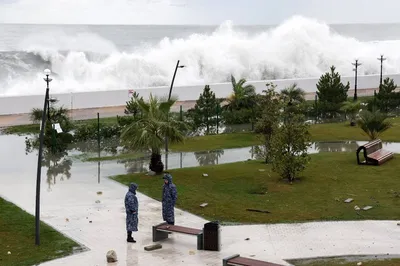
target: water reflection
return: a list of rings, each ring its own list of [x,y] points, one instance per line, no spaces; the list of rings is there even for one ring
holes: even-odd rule
[[[148,171],[149,157],[131,159],[97,162],[85,162],[76,159],[76,156],[90,153],[94,156],[98,156],[98,148],[96,143],[86,143],[74,144],[70,150],[60,153],[54,154],[49,150],[44,150],[42,166],[44,174],[46,170],[47,178],[43,178],[43,182],[47,182],[49,192],[53,186],[62,182],[73,180],[73,182],[93,182],[100,183],[102,177],[112,176],[122,174],[144,172]],[[23,136],[3,135],[0,138],[0,145],[2,148],[0,152],[0,159],[2,162],[2,170],[0,174],[0,183],[3,185],[12,184],[19,181],[14,176],[21,177],[35,175],[37,163],[37,151],[25,154],[25,144]],[[172,169],[221,164],[256,159],[255,147],[239,148],[213,151],[195,152],[185,152],[164,154],[163,159],[167,169]],[[367,142],[347,141],[345,142],[325,142],[313,143],[309,149],[309,153],[330,152],[355,152],[359,146]],[[116,147],[114,148],[106,149],[103,142],[103,146],[102,156],[121,153],[114,142],[110,147]],[[384,148],[395,153],[400,153],[400,143],[384,143]]]

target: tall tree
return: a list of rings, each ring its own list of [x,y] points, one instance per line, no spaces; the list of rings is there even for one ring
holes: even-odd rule
[[[305,119],[303,115],[286,109],[283,113],[283,122],[275,127],[272,137],[272,144],[271,146],[273,162],[273,169],[283,177],[288,179],[292,183],[299,173],[304,170],[310,158],[307,151],[310,146],[310,141],[309,126],[305,123]]]
[[[378,138],[381,134],[392,127],[392,124],[388,121],[387,120],[387,115],[383,113],[378,110],[369,111],[365,110],[360,113],[360,117],[358,121],[357,121],[359,126],[370,139],[370,140],[374,140]]]
[[[387,77],[380,86],[379,92],[376,95],[376,103],[380,111],[387,113],[392,112],[397,109],[400,105],[400,93],[396,92],[397,86],[398,85],[394,83],[394,80]]]
[[[349,81],[345,86],[341,81],[341,77],[339,73],[335,72],[335,68],[333,65],[330,70],[330,71],[321,76],[317,84],[317,93],[319,104],[319,110],[324,116],[331,117],[335,117],[339,112],[343,102],[347,101],[348,95],[348,91],[350,87]]]
[[[257,106],[262,109],[260,110],[261,115],[258,119],[255,126],[255,132],[259,134],[262,144],[261,146],[257,146],[255,150],[259,157],[262,157],[267,164],[272,161],[271,149],[272,141],[272,137],[277,129],[277,125],[279,124],[280,120],[282,104],[279,94],[275,90],[276,86],[271,83],[267,84],[268,89],[264,91],[264,95],[259,95],[258,100],[259,101]]]
[[[176,101],[175,99],[165,101],[161,101],[156,97],[151,95],[148,102],[142,99],[137,100],[138,104],[143,115],[139,120],[133,122],[122,131],[121,138],[122,142],[125,147],[135,150],[150,150],[151,152],[150,170],[158,174],[162,173],[164,166],[161,159],[161,151],[165,144],[165,139],[167,136],[170,143],[184,142],[184,135],[181,129],[186,125],[184,122],[175,120],[173,117],[169,116],[169,112]]]
[[[203,91],[200,95],[198,99],[194,108],[190,112],[196,129],[205,129],[207,134],[213,133],[217,125],[217,116],[221,109],[220,100],[215,97],[215,93],[210,89],[209,85],[206,85]]]

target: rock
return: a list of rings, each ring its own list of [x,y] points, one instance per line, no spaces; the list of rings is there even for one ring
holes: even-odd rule
[[[64,219],[67,221],[65,222],[69,222],[69,219],[68,218]]]
[[[149,251],[158,250],[156,249],[161,249],[162,247],[162,245],[160,244],[155,244],[153,245],[146,246],[145,245],[144,250]]]
[[[397,223],[398,226],[400,226],[400,223]]]
[[[92,221],[89,221],[89,223],[92,223]]]
[[[259,172],[265,172],[267,170],[263,169],[259,169]]]
[[[208,177],[208,174],[204,173],[203,172],[203,177]]]
[[[362,266],[364,264],[362,262],[358,262],[357,265],[358,266]]]
[[[356,211],[359,211],[360,209],[361,208],[356,205],[354,208]]]
[[[365,211],[367,211],[373,208],[372,206],[367,206],[362,209]]]
[[[95,203],[99,204],[100,202],[100,200],[96,200]]]
[[[244,239],[247,241],[251,239],[249,238]]]
[[[103,192],[99,191],[98,190],[97,195],[102,195],[102,193]]]
[[[119,261],[117,259],[117,255],[115,251],[113,250],[109,250],[106,255],[107,262],[110,263]]]
[[[209,204],[207,203],[203,203],[199,206],[203,208],[207,206]]]
[[[354,201],[354,199],[350,198],[347,199],[343,202],[347,203],[350,203]]]
[[[9,255],[11,255],[11,252],[9,251],[6,253]]]
[[[189,255],[195,255],[195,251],[189,251]]]

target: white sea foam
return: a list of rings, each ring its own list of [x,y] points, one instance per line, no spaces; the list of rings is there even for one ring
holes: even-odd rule
[[[164,39],[156,45],[136,48],[130,53],[120,52],[113,43],[89,32],[76,35],[67,35],[62,32],[47,32],[29,36],[18,46],[18,56],[0,54],[0,68],[4,74],[0,74],[0,95],[40,94],[43,90],[42,69],[49,66],[56,75],[52,84],[52,92],[66,92],[129,89],[138,89],[169,84],[177,60],[188,67],[179,70],[175,85],[195,85],[228,81],[231,74],[251,80],[296,78],[317,77],[328,70],[331,65],[335,65],[342,75],[353,75],[352,61],[357,57],[363,64],[359,69],[359,75],[375,74],[379,73],[379,63],[376,59],[381,53],[388,57],[384,69],[385,73],[400,73],[400,59],[399,40],[372,42],[362,42],[355,39],[339,35],[332,31],[328,25],[313,19],[296,16],[291,18],[280,25],[267,31],[253,35],[236,30],[231,21],[225,22],[209,35],[194,34],[185,39]],[[21,51],[28,53],[21,57]]]

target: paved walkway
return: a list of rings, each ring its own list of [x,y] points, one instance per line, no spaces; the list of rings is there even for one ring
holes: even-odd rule
[[[42,265],[72,265],[76,266],[107,265],[105,255],[108,250],[115,249],[119,257],[118,266],[131,265],[147,266],[152,265],[222,265],[222,258],[238,253],[242,255],[284,264],[284,259],[357,254],[400,254],[400,227],[396,225],[397,221],[330,222],[295,224],[237,226],[222,227],[222,252],[196,251],[196,237],[173,234],[169,240],[164,242],[161,250],[147,252],[143,249],[145,245],[152,244],[151,235],[151,226],[161,222],[161,204],[139,193],[140,208],[139,213],[139,233],[135,235],[138,244],[125,243],[125,213],[122,200],[128,188],[103,176],[98,181],[97,170],[97,163],[86,163],[77,167],[80,162],[74,162],[71,171],[71,178],[62,180],[59,178],[49,186],[46,181],[46,168],[42,173],[42,190],[41,219],[68,236],[88,247],[90,251],[49,262]],[[11,141],[7,139],[9,144],[1,142],[4,149],[0,153],[0,160],[5,163],[0,174],[0,196],[14,203],[33,214],[34,210],[36,167],[36,154],[24,155],[24,148],[23,138],[14,137],[22,141]],[[176,224],[201,228],[205,220],[183,211],[176,210]],[[103,195],[97,195],[98,190]]]

